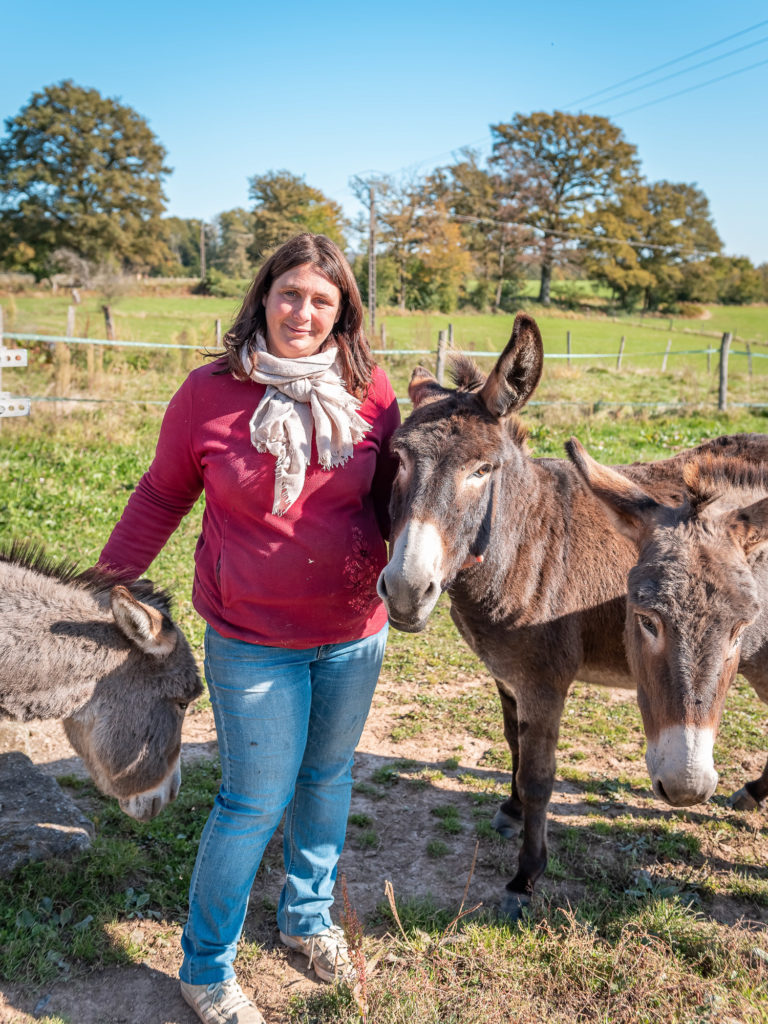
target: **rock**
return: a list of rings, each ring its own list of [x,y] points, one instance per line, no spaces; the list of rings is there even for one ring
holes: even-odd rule
[[[45,774],[24,754],[17,751],[0,754],[0,874],[9,875],[16,867],[33,861],[55,857],[68,857],[85,850],[90,846],[94,826],[53,779]]]

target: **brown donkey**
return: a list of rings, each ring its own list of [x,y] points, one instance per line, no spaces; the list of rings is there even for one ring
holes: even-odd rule
[[[180,782],[179,760],[182,724],[187,704],[203,692],[196,663],[185,637],[169,617],[169,598],[146,581],[125,585],[92,569],[78,574],[73,565],[55,565],[38,550],[16,544],[0,556],[0,717],[22,720],[61,718],[68,738],[102,791],[117,798],[122,810],[141,821],[152,818],[177,795]]]
[[[655,794],[677,807],[708,800],[717,785],[713,748],[727,691],[739,669],[763,700],[768,702],[768,466],[737,456],[706,456],[684,467],[686,493],[683,503],[673,509],[656,501],[642,488],[619,473],[594,461],[574,437],[566,448],[591,490],[606,506],[618,530],[634,543],[638,560],[629,573],[624,637],[628,662],[635,682],[647,740],[646,759]],[[757,807],[768,794],[768,763],[762,775],[735,794],[731,801],[741,809]]]
[[[442,590],[449,591],[452,617],[463,637],[494,675],[502,703],[505,733],[512,754],[512,791],[493,819],[500,833],[510,835],[521,818],[523,826],[518,872],[507,885],[500,912],[517,917],[546,865],[546,814],[553,787],[559,725],[567,691],[575,678],[608,686],[633,687],[623,645],[627,575],[638,554],[631,542],[618,531],[604,506],[592,495],[569,460],[529,457],[524,426],[515,414],[527,402],[539,381],[543,363],[541,335],[532,317],[517,316],[510,341],[486,379],[468,359],[458,359],[454,368],[456,390],[443,388],[426,369],[415,370],[409,390],[415,408],[391,442],[402,463],[393,486],[391,560],[379,578],[379,592],[387,606],[392,626],[409,632],[422,630]],[[678,504],[683,500],[683,466],[713,450],[768,462],[768,437],[754,435],[721,439],[664,461],[620,468],[659,502]]]

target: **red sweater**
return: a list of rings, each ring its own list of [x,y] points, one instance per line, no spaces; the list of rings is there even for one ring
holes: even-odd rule
[[[376,594],[376,580],[386,561],[387,507],[395,467],[388,441],[401,420],[393,391],[385,373],[377,367],[369,393],[358,412],[372,426],[344,466],[329,470],[319,468],[315,443],[302,494],[283,516],[273,516],[275,457],[256,450],[250,442],[249,421],[265,391],[264,385],[220,373],[226,363],[222,358],[193,371],[172,399],[164,417],[153,462],[139,482],[98,561],[134,579],[143,574],[204,489],[205,508],[195,554],[193,605],[202,617],[222,635],[264,645],[303,648],[358,639],[375,633],[386,623],[386,610]]]

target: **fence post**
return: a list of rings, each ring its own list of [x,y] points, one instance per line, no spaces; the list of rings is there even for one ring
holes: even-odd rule
[[[621,371],[622,360],[625,344],[625,336],[622,336],[621,338],[619,350],[617,358],[617,364],[616,369]]]
[[[745,348],[746,347],[748,367],[748,373],[749,377],[752,377],[753,369],[752,355],[751,344],[746,342]]]
[[[447,333],[444,329],[438,332],[438,342],[436,368],[436,375],[438,382],[442,385],[444,381],[447,341]]]
[[[661,369],[662,373],[666,372],[667,364],[667,360],[671,347],[671,339],[668,339],[665,351],[662,362]]]
[[[453,324],[449,322],[448,329],[448,345],[449,349],[453,349],[454,345],[454,331]]]
[[[571,332],[567,330],[567,336],[566,340],[567,346],[567,365],[569,369],[571,365]]]
[[[216,348],[221,348],[222,346],[221,319],[215,319],[215,334]]]
[[[55,342],[54,347],[55,389],[57,397],[62,398],[68,395],[71,383],[71,355],[68,344],[64,342]],[[67,312],[67,318],[66,337],[74,337],[75,306],[69,306]],[[58,412],[62,410],[57,407]]]
[[[380,341],[382,350],[387,348],[386,329],[383,320],[380,327]]]
[[[718,410],[723,411],[727,408],[728,366],[728,360],[730,345],[732,340],[732,336],[731,332],[725,332],[722,337],[720,352],[719,394],[718,403]]]

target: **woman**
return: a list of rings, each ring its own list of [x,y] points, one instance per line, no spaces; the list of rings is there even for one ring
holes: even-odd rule
[[[172,399],[162,423],[155,459],[137,486],[100,557],[100,563],[126,576],[139,577],[147,568],[203,490],[207,501],[196,551],[193,605],[206,621],[205,670],[215,717],[222,767],[222,784],[202,835],[190,888],[190,913],[182,938],[181,993],[204,1022],[251,1024],[264,1020],[235,981],[233,964],[251,887],[267,843],[285,813],[283,845],[286,877],[276,914],[282,943],[305,954],[321,979],[353,975],[342,931],[331,923],[332,891],[345,834],[351,791],[351,765],[378,678],[387,632],[386,612],[376,594],[376,579],[386,560],[387,507],[394,466],[388,442],[400,419],[390,382],[375,364],[364,335],[362,306],[354,277],[340,250],[326,236],[302,234],[285,243],[261,268],[225,341],[226,355],[192,372]]]

